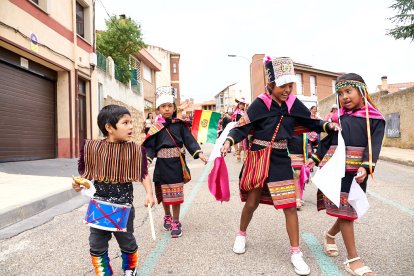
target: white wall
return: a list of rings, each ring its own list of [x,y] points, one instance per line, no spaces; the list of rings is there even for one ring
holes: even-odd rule
[[[109,96],[116,100],[120,101],[136,109],[141,112],[144,112],[144,98],[142,93],[133,92],[129,86],[127,86],[120,82],[116,80],[107,73],[97,68],[97,81],[103,85],[103,94],[105,99],[108,95]]]

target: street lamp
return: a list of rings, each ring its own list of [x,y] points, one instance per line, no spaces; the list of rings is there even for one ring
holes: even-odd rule
[[[250,85],[250,92],[251,100],[253,100],[252,87],[252,65],[250,60],[246,57],[238,55],[232,54],[228,54],[228,57],[236,58],[239,57],[237,58],[242,58],[246,60],[249,64],[249,73],[250,81],[249,79]]]

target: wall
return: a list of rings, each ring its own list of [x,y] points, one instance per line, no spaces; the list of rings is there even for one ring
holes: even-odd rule
[[[386,146],[410,149],[414,149],[414,111],[412,107],[414,106],[414,88],[412,88],[391,94],[387,94],[387,92],[380,92],[371,95],[373,101],[382,114],[385,116],[391,113],[400,113],[400,126],[401,138],[390,138],[384,137],[383,145]],[[332,95],[319,102],[319,112],[324,117],[330,110],[332,104],[335,103],[335,95]]]
[[[88,138],[91,134],[93,117],[90,112],[89,107],[94,104],[93,96],[96,89],[95,71],[90,67],[90,56],[93,51],[93,7],[93,0],[82,0],[81,2],[87,7],[85,11],[85,39],[80,37],[73,31],[75,26],[74,2],[70,0],[52,1],[38,1],[42,3],[47,3],[45,10],[30,1],[24,0],[0,0],[0,16],[1,20],[0,31],[0,45],[5,48],[29,60],[47,67],[57,72],[58,77],[56,84],[57,104],[56,108],[57,120],[56,126],[58,143],[57,148],[57,157],[66,158],[76,157],[78,149],[77,142],[77,106],[75,78],[77,72],[79,76],[88,81],[87,102],[87,128]],[[31,50],[30,35],[33,31],[36,35],[39,43],[37,51]]]
[[[161,71],[157,72],[156,75],[156,81],[157,87],[166,86],[171,86],[170,56],[170,52],[167,51],[161,48],[156,46],[149,45],[146,49],[157,61],[161,63]]]
[[[107,65],[108,73],[98,68],[97,71],[97,79],[98,83],[102,84],[104,100],[103,105],[116,104],[126,107],[131,113],[134,126],[134,130],[133,141],[141,143],[144,137],[142,133],[144,118],[144,98],[142,93],[137,93],[130,89],[132,88],[118,81],[114,77],[113,60],[109,57],[107,60]],[[91,109],[98,110],[99,108],[99,100]],[[95,124],[93,129],[98,130],[96,123],[96,117],[92,120]],[[94,137],[95,139],[98,135],[98,131],[96,131]]]

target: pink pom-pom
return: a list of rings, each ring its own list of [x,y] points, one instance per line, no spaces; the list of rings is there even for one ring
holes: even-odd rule
[[[266,63],[267,63],[271,61],[273,59],[269,56],[265,56],[263,60],[265,64]]]

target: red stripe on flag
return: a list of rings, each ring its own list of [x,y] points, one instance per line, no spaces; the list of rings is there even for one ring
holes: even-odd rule
[[[200,119],[202,114],[202,110],[194,110],[194,115],[192,125],[192,134],[197,141],[198,138],[198,132],[200,121]]]

